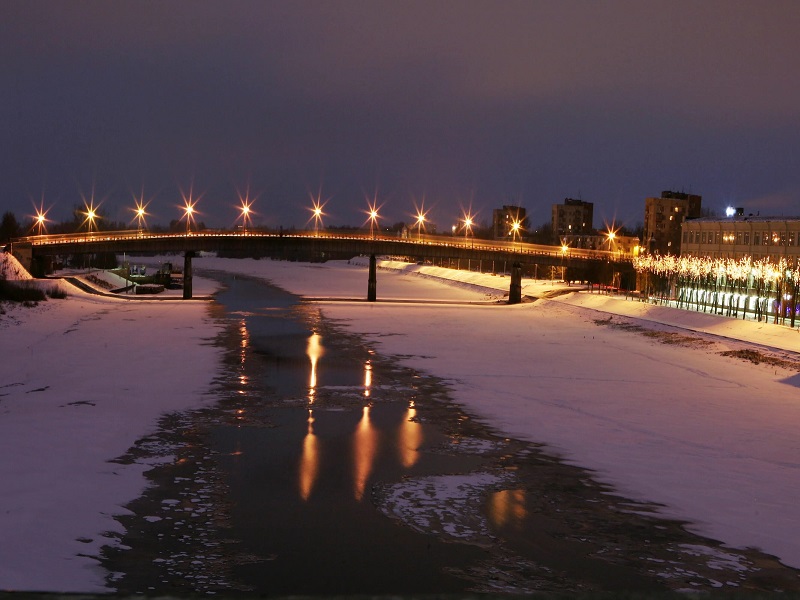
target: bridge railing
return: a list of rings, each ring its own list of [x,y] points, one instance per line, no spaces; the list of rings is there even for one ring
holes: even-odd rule
[[[196,232],[173,232],[157,233],[144,230],[82,232],[69,234],[50,234],[26,236],[13,239],[12,243],[28,243],[34,246],[100,242],[104,241],[147,240],[191,238],[317,238],[329,240],[351,240],[399,243],[417,247],[421,245],[499,252],[532,256],[543,256],[568,259],[575,258],[622,262],[632,260],[631,256],[619,252],[573,248],[564,250],[562,246],[554,246],[503,240],[490,240],[453,236],[445,236],[429,234],[413,235],[402,237],[380,233],[297,231],[264,232],[260,231],[203,230]]]

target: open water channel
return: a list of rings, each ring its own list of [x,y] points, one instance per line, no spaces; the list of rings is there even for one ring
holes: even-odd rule
[[[108,583],[123,594],[193,594],[326,595],[619,590],[659,590],[668,578],[674,587],[708,589],[708,578],[696,564],[689,570],[679,548],[697,540],[676,523],[649,517],[650,508],[617,498],[583,471],[542,454],[536,446],[498,437],[459,411],[442,382],[397,366],[323,318],[318,307],[259,280],[213,273],[224,286],[211,310],[227,326],[217,342],[225,348],[225,364],[207,409],[165,417],[157,434],[142,440],[121,461],[156,465],[148,473],[153,485],[120,519],[126,530],[117,549],[108,548],[103,564],[112,574]],[[744,581],[743,569],[732,568],[729,578]]]

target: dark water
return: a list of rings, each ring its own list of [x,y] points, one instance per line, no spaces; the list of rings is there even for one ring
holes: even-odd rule
[[[212,310],[227,326],[221,342],[226,350],[224,373],[215,390],[214,408],[164,418],[160,434],[143,439],[121,462],[167,456],[168,463],[147,472],[154,485],[143,497],[129,505],[130,515],[119,518],[126,530],[120,549],[107,551],[103,564],[113,575],[109,583],[121,593],[186,595],[202,593],[278,595],[434,594],[474,590],[525,593],[540,591],[566,593],[606,590],[659,590],[666,579],[678,589],[712,589],[723,574],[714,560],[702,565],[686,545],[718,545],[689,534],[681,524],[656,518],[651,508],[615,496],[586,472],[543,453],[535,445],[497,437],[467,417],[448,398],[440,382],[397,367],[322,317],[318,308],[261,281],[216,274],[226,287]],[[424,517],[428,500],[424,476],[490,472],[500,482],[469,504],[458,505],[440,531],[479,524],[469,544],[448,534],[425,534],[387,516],[384,491],[399,483],[421,494],[404,496]],[[732,568],[723,579],[751,589],[797,589],[797,574],[759,556],[746,559],[760,566],[753,574]]]
[[[294,297],[255,280],[227,277],[218,301],[237,324],[239,406],[236,425],[212,428],[212,447],[231,493],[230,534],[240,541],[238,552],[255,556],[258,560],[234,566],[231,575],[243,586],[269,594],[394,593],[451,592],[465,589],[467,583],[446,573],[447,567],[458,567],[482,554],[479,549],[445,544],[434,537],[416,533],[381,514],[371,500],[373,483],[398,481],[409,475],[423,475],[477,467],[479,460],[420,451],[444,442],[446,437],[432,425],[417,419],[416,391],[404,382],[389,379],[368,350],[341,336],[330,336],[316,309],[298,303]]]

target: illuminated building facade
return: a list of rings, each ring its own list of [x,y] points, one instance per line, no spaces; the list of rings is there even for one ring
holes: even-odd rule
[[[702,196],[679,192],[663,191],[660,198],[650,197],[645,200],[644,236],[643,245],[650,253],[663,255],[667,254],[678,255],[681,251],[681,228],[686,219],[695,219],[701,216]]]
[[[738,259],[749,256],[754,260],[768,260],[775,263],[783,257],[792,263],[800,258],[800,217],[789,217],[734,216],[727,218],[702,218],[684,222],[682,229],[682,254],[701,257]]]

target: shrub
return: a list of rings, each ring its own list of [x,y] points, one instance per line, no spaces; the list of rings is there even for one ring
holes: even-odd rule
[[[0,279],[0,300],[16,302],[37,302],[46,300],[46,296],[44,292],[38,288],[26,284],[21,282],[13,282]]]
[[[65,290],[58,286],[53,286],[47,290],[47,296],[54,299],[64,299],[68,296]]]

